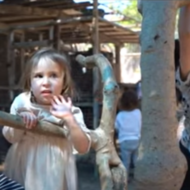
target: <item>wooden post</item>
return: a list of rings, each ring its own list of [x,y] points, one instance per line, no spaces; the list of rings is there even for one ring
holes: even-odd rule
[[[49,41],[50,39],[49,46],[52,47],[53,47],[54,33],[54,26],[52,25],[49,29]]]
[[[53,41],[48,40],[44,40],[42,41],[38,41],[24,42],[14,43],[12,46],[12,47],[17,48],[23,48],[27,49],[34,48],[37,46],[40,47],[44,47],[49,46],[49,43],[51,46],[52,42]]]
[[[12,46],[14,39],[14,31],[11,31],[8,35],[7,53],[7,57],[8,69],[8,74],[9,86],[12,87],[15,85],[15,61],[14,50]],[[14,96],[14,90],[10,90],[9,93],[10,101],[13,100]]]
[[[54,32],[53,36],[54,34],[53,44],[54,48],[58,50],[59,52],[60,50],[60,25],[54,25]]]
[[[23,48],[22,47],[20,51],[21,51],[20,59],[21,57],[21,73],[24,72],[25,64],[25,49]],[[25,39],[25,34],[24,31],[21,37],[21,43],[23,43]]]
[[[39,35],[39,41],[43,41],[43,34],[41,32]]]
[[[121,58],[120,54],[121,46],[117,45],[115,45],[115,61],[116,59],[115,63],[115,67],[114,71],[115,71],[116,80],[117,82],[121,82]]]
[[[93,92],[94,96],[93,105],[93,127],[95,130],[98,126],[99,122],[99,104],[98,99],[100,94],[99,89],[100,91],[100,77],[99,70],[96,66],[94,69],[93,67]],[[93,54],[95,54],[99,53],[100,46],[99,41],[99,34],[98,13],[98,0],[93,0],[93,32],[92,36],[93,40]]]
[[[98,0],[93,0],[93,53],[95,54],[99,53],[100,48],[99,39],[99,25],[98,20],[99,16],[98,11]]]

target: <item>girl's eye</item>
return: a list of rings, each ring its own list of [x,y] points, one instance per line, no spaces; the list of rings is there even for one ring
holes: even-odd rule
[[[41,74],[37,74],[36,73],[35,78],[42,78],[44,76]]]
[[[57,76],[57,74],[56,73],[52,73],[51,76],[52,78],[56,78]]]

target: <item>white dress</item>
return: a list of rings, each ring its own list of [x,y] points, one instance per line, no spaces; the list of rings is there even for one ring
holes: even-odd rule
[[[5,137],[12,145],[8,152],[5,162],[5,174],[9,177],[23,185],[25,188],[25,190],[77,190],[76,178],[76,174],[75,161],[73,153],[73,149],[71,141],[67,138],[60,138],[31,133],[23,130],[19,130],[5,126],[3,129],[3,133]],[[45,120],[52,123],[59,125],[62,123],[61,120],[51,115],[49,111],[49,107],[41,106],[31,103],[30,98],[30,93],[23,93],[16,97],[11,107],[10,114],[16,114],[18,108],[24,108],[32,110],[41,120]],[[84,131],[88,132],[88,130],[85,126],[82,113],[80,109],[73,106],[72,111],[76,120],[79,125]]]

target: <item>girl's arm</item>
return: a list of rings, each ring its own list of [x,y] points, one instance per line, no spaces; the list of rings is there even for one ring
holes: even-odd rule
[[[183,7],[182,7],[180,11],[179,24],[179,29],[178,27],[179,32],[180,48],[180,71],[181,79],[185,81],[190,71],[190,5],[184,7]]]
[[[88,136],[88,131],[89,131],[86,127],[85,123],[84,122],[83,115],[80,109],[78,107],[77,109],[77,113],[73,115],[67,116],[64,120],[66,125],[70,130],[71,135],[71,139],[73,143],[74,147],[78,152],[82,154],[88,152],[90,148],[91,144],[91,140],[89,134]]]
[[[53,96],[52,102],[52,106],[50,109],[50,113],[56,117],[57,117],[64,120],[65,123],[64,124],[69,128],[71,135],[71,139],[73,143],[75,149],[80,153],[85,153],[89,150],[91,143],[91,139],[86,132],[88,132],[88,130],[85,125],[84,122],[83,115],[80,109],[72,106],[72,102],[70,98],[65,99],[64,97],[60,95],[61,96]]]

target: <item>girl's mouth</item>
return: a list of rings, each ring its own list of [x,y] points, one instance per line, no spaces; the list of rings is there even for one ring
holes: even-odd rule
[[[43,90],[41,93],[41,94],[46,95],[51,95],[53,93],[49,90]]]

